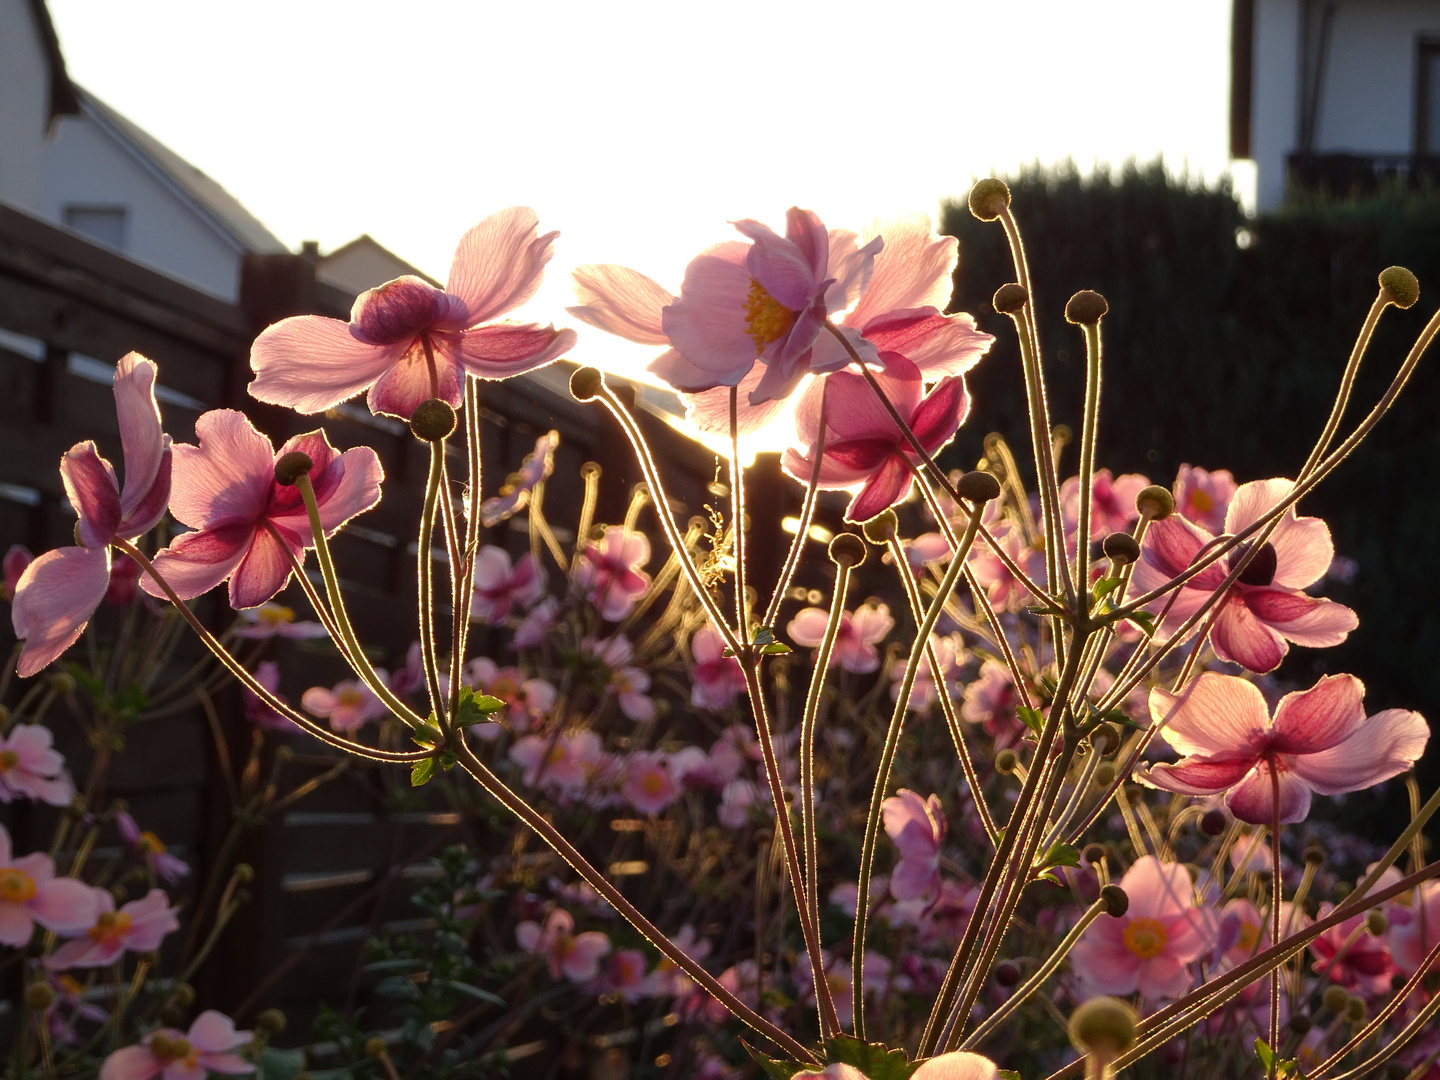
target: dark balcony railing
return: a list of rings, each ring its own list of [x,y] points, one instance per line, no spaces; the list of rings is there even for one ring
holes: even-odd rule
[[[1440,188],[1440,156],[1379,153],[1292,153],[1287,156],[1287,178],[1292,188],[1305,191],[1323,191],[1340,196],[1366,195],[1391,186]]]

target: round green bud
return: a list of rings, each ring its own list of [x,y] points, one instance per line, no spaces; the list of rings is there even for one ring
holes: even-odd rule
[[[171,992],[170,999],[173,1003],[182,1008],[187,1007],[193,1003],[195,998],[195,992],[193,987],[186,983],[177,983]]]
[[[293,760],[295,756],[295,751],[290,745],[282,745],[275,750],[275,757],[278,763],[287,763]]]
[[[970,190],[970,212],[982,221],[993,221],[1010,208],[1010,186],[1003,180],[991,176],[977,182]]]
[[[1200,830],[1205,836],[1217,837],[1224,833],[1228,825],[1228,820],[1224,811],[1217,809],[1211,809],[1203,814],[1199,823]]]
[[[1299,1012],[1290,1015],[1287,1025],[1291,1032],[1299,1036],[1304,1036],[1313,1026],[1313,1022],[1307,1014]]]
[[[1072,1013],[1069,1023],[1069,1036],[1076,1049],[1105,1063],[1112,1061],[1135,1043],[1138,1021],[1135,1011],[1125,1002],[1113,997],[1097,997],[1084,1002]]]
[[[1125,565],[1135,562],[1140,556],[1140,545],[1131,534],[1122,532],[1115,532],[1106,536],[1102,542],[1102,549],[1105,555],[1117,565]]]
[[[67,696],[76,690],[76,679],[67,671],[58,671],[51,674],[48,678],[50,688],[58,694],[63,696]]]
[[[1325,854],[1323,849],[1318,845],[1313,844],[1306,847],[1303,854],[1304,861],[1307,865],[1320,866],[1324,864],[1325,860]]]
[[[883,547],[896,537],[898,526],[898,519],[893,510],[887,510],[862,523],[861,529],[866,539],[872,544]]]
[[[1080,325],[1096,325],[1108,311],[1108,304],[1102,295],[1092,290],[1081,290],[1073,295],[1067,303],[1065,309],[1065,317],[1070,323]]]
[[[1415,275],[1405,267],[1391,266],[1381,272],[1378,278],[1380,289],[1389,301],[1399,308],[1407,309],[1417,302],[1419,295],[1419,282]]]
[[[997,963],[993,971],[994,981],[1001,987],[1010,988],[1016,986],[1020,982],[1022,974],[1018,965],[1008,959]]]
[[[162,1032],[155,1032],[149,1037],[148,1044],[153,1054],[162,1059],[167,1059],[175,1057],[175,1043],[166,1035]]]
[[[444,440],[456,429],[456,412],[449,402],[438,398],[432,398],[419,403],[413,411],[409,422],[412,432],[419,440],[427,442],[438,442]]]
[[[1326,988],[1322,996],[1322,1004],[1330,1013],[1339,1014],[1345,1010],[1350,1000],[1350,995],[1343,987],[1333,984]]]
[[[378,1058],[387,1053],[387,1042],[382,1036],[373,1036],[367,1039],[363,1046],[363,1052],[367,1057]]]
[[[577,401],[586,402],[591,401],[598,397],[604,384],[604,375],[599,369],[587,366],[577,369],[572,375],[570,381],[570,391]]]
[[[1112,762],[1104,761],[1096,766],[1093,776],[1093,783],[1099,787],[1107,787],[1114,781],[1116,774],[1116,767]]]
[[[1156,521],[1163,520],[1171,515],[1175,508],[1175,500],[1170,490],[1158,485],[1150,485],[1136,495],[1136,509],[1143,516]]]
[[[864,540],[854,533],[843,532],[836,535],[831,541],[828,547],[829,558],[838,566],[858,566],[864,562],[866,555],[866,546]]]
[[[161,1022],[167,1026],[172,1027],[179,1027],[183,1019],[183,1014],[181,1010],[172,1004],[166,1004],[160,1008],[158,1015]]]
[[[26,987],[24,994],[24,1000],[27,1007],[32,1010],[42,1011],[47,1009],[54,1003],[55,995],[53,988],[46,982],[35,982]]]
[[[1082,852],[1082,857],[1087,863],[1094,864],[1101,862],[1107,858],[1107,851],[1105,845],[1095,842],[1086,845]]]
[[[247,863],[240,863],[235,866],[233,873],[234,879],[242,884],[246,884],[253,881],[255,874],[252,866]]]
[[[313,460],[303,452],[297,451],[292,451],[281,456],[274,466],[275,481],[282,486],[294,486],[298,480],[300,476],[309,474],[313,468]]]
[[[1361,1024],[1366,1020],[1368,1013],[1367,1003],[1361,997],[1351,995],[1348,1001],[1345,1010],[1346,1019],[1353,1025]]]
[[[1386,933],[1388,926],[1388,920],[1384,912],[1378,909],[1371,909],[1366,916],[1366,924],[1368,932],[1373,936],[1378,937]]]
[[[1100,892],[1100,899],[1104,902],[1106,912],[1109,916],[1119,918],[1125,915],[1129,907],[1128,894],[1119,885],[1111,884],[1102,888]]]
[[[1021,311],[1029,299],[1027,290],[1017,283],[1007,283],[999,288],[993,296],[992,305],[997,313],[1013,315]]]
[[[973,503],[980,504],[993,500],[1000,495],[1001,487],[999,480],[994,474],[980,470],[964,473],[955,484],[956,492],[960,497]]]
[[[997,771],[1006,775],[1012,774],[1019,764],[1018,756],[1014,751],[1007,748],[1000,751],[994,759],[994,764]]]
[[[287,1019],[284,1013],[278,1009],[272,1008],[263,1011],[256,1016],[255,1023],[255,1028],[267,1034],[277,1034],[283,1031],[287,1024]]]

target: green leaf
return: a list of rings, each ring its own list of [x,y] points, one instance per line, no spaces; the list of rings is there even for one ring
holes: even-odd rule
[[[255,1080],[295,1080],[304,1071],[306,1060],[304,1049],[279,1049],[267,1046],[261,1053],[257,1065]]]
[[[450,771],[458,761],[456,754],[452,751],[447,750],[440,755],[438,759],[438,765],[444,771]]]
[[[1070,844],[1056,843],[1046,852],[1039,865],[1039,869],[1062,866],[1079,868],[1080,863],[1080,852]]]
[[[434,774],[436,762],[434,758],[426,758],[414,763],[412,767],[411,780],[412,787],[422,786],[430,780]]]
[[[791,1080],[795,1073],[802,1071],[805,1067],[799,1064],[781,1059],[772,1059],[752,1047],[742,1037],[741,1044],[751,1058],[771,1080]]]
[[[501,997],[467,983],[450,980],[438,980],[435,984],[437,988],[449,990],[465,995],[479,1001],[503,1007],[507,1004]]]
[[[1017,717],[1038,736],[1041,732],[1043,725],[1043,717],[1038,710],[1020,705],[1017,709]]]
[[[429,721],[416,731],[412,733],[412,741],[425,748],[432,748],[443,743],[444,737],[437,725],[437,721],[434,712],[429,716]]]
[[[906,1080],[919,1068],[919,1063],[911,1063],[903,1051],[878,1044],[870,1044],[846,1035],[840,1035],[826,1044],[827,1064],[842,1063],[856,1067],[870,1080]]]
[[[1022,1080],[1021,1074],[1013,1070],[1002,1070],[997,1073],[999,1080]]]
[[[1254,1045],[1255,1052],[1266,1072],[1268,1073],[1274,1064],[1275,1056],[1272,1050],[1264,1039],[1256,1038]]]
[[[493,714],[504,708],[505,704],[502,700],[488,695],[476,694],[469,686],[461,688],[459,696],[459,706],[456,716],[456,725],[463,728],[479,723],[491,721]]]
[[[1138,610],[1127,616],[1130,620],[1139,625],[1147,637],[1153,637],[1155,630],[1155,617],[1153,613]]]
[[[777,641],[773,641],[762,646],[759,651],[763,655],[779,655],[788,654],[792,652],[791,648],[783,643]]]
[[[1093,596],[1098,600],[1104,597],[1117,588],[1121,583],[1120,577],[1106,577],[1098,580],[1095,585],[1092,591]]]
[[[755,628],[752,639],[752,644],[763,645],[768,645],[776,642],[773,632],[769,627],[763,626],[759,626]]]
[[[737,654],[728,646],[722,650],[722,656],[726,658],[730,658],[735,656]]]

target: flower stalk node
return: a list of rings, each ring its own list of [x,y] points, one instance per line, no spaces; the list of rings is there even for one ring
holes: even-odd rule
[[[1389,302],[1402,309],[1407,309],[1415,304],[1419,297],[1419,282],[1415,275],[1405,267],[1392,266],[1379,273],[1378,280],[1381,291]]]
[[[1092,290],[1081,290],[1073,295],[1066,304],[1064,314],[1068,322],[1078,325],[1096,325],[1108,311],[1108,303],[1101,294]]]
[[[295,486],[299,478],[310,473],[314,466],[313,458],[301,451],[292,451],[281,456],[274,465],[275,482],[282,486],[289,487]]]
[[[1100,899],[1104,901],[1106,914],[1114,918],[1121,918],[1126,914],[1129,908],[1129,897],[1123,888],[1115,884],[1111,884],[1103,887],[1100,891]]]
[[[438,442],[444,440],[456,429],[456,412],[449,402],[439,398],[432,398],[421,402],[415,408],[410,419],[410,428],[417,439],[427,442]]]
[[[993,177],[980,180],[972,188],[968,197],[968,204],[973,216],[982,221],[994,221],[1010,206],[1011,195],[1007,184],[1002,180]]]
[[[897,536],[898,518],[894,511],[888,509],[862,523],[862,530],[867,540],[871,543],[878,546],[884,546]]]

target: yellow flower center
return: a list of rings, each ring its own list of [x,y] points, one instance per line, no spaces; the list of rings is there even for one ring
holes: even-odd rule
[[[294,611],[286,606],[278,604],[265,604],[257,612],[258,622],[270,627],[291,623],[294,619]]]
[[[519,690],[519,686],[512,676],[498,676],[488,689],[489,694],[497,698],[504,699],[516,696]]]
[[[643,778],[641,782],[641,786],[644,792],[649,795],[659,795],[663,790],[665,786],[665,779],[659,772],[649,772]]]
[[[192,1068],[198,1067],[199,1049],[194,1047],[183,1037],[171,1039],[161,1032],[157,1032],[149,1039],[149,1048],[156,1057],[167,1063],[181,1061]]]
[[[142,851],[160,855],[166,851],[166,845],[152,831],[144,831],[140,835],[137,845]]]
[[[337,695],[337,700],[341,706],[349,708],[361,705],[364,699],[362,693],[356,688],[351,687],[340,691]]]
[[[1253,952],[1259,940],[1260,934],[1260,928],[1258,924],[1246,922],[1241,925],[1237,946],[1247,952]]]
[[[96,925],[85,932],[91,939],[100,944],[110,944],[123,939],[130,929],[131,923],[130,914],[123,912],[103,912],[99,915]]]
[[[756,280],[752,278],[750,289],[744,304],[747,331],[755,342],[757,358],[762,354],[766,346],[787,334],[797,320],[797,313],[783,306]]]
[[[1150,959],[1163,951],[1168,941],[1168,936],[1163,924],[1152,918],[1135,918],[1129,922],[1123,933],[1123,941],[1129,952],[1142,959]]]
[[[557,764],[564,761],[567,755],[565,747],[557,743],[548,750],[545,760],[547,764]]]
[[[23,904],[32,898],[36,891],[35,883],[29,874],[17,868],[11,867],[0,871],[0,901],[18,904]]]
[[[1202,490],[1196,489],[1191,492],[1189,496],[1189,501],[1191,506],[1198,511],[1202,513],[1208,513],[1214,506],[1214,499]]]
[[[19,761],[19,756],[17,751],[10,749],[0,751],[0,774],[6,773],[15,767]]]
[[[556,956],[563,959],[573,953],[576,947],[576,938],[567,932],[562,931],[557,933],[554,943],[554,952]]]

